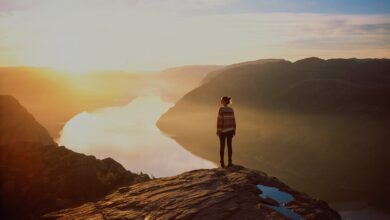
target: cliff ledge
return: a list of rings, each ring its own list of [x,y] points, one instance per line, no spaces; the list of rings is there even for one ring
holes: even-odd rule
[[[339,214],[330,208],[325,202],[311,198],[305,194],[295,191],[274,177],[269,176],[262,172],[235,165],[227,169],[222,168],[193,170],[176,176],[161,178],[121,188],[99,201],[87,203],[76,208],[66,209],[44,215],[43,218],[66,219],[186,219],[301,219],[340,219]]]

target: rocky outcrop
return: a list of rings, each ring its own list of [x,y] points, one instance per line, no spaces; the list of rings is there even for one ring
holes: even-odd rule
[[[44,213],[80,204],[100,198],[118,187],[149,180],[149,176],[142,174],[136,174],[126,170],[122,165],[110,158],[99,160],[94,157],[74,152],[62,146],[56,145],[45,129],[11,96],[0,96],[1,109],[0,120],[1,124],[0,161],[0,167],[1,217],[5,219],[24,219],[35,218]]]
[[[304,219],[340,219],[338,213],[329,208],[325,202],[313,199],[302,193],[295,191],[277,179],[269,176],[262,172],[245,168],[241,166],[234,166],[227,169],[222,168],[193,170],[176,176],[157,179],[142,183],[120,188],[100,201],[87,203],[75,208],[67,209],[44,215],[43,217],[51,219],[211,219],[215,220],[220,219],[289,219],[271,207],[279,206],[277,202],[269,198],[264,200],[259,196],[262,192],[257,188],[258,184],[275,187],[293,196],[293,200],[284,206]]]

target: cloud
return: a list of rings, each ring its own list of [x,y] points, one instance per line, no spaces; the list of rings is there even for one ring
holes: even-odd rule
[[[390,57],[389,44],[389,27],[390,15],[365,15],[302,13],[199,13],[175,13],[165,10],[163,4],[175,5],[179,0],[166,0],[158,5],[149,0],[135,1],[94,1],[101,4],[88,5],[88,1],[60,1],[54,0],[47,4],[27,10],[18,10],[11,13],[0,15],[0,47],[7,50],[0,50],[0,58],[0,65],[35,65],[68,67],[75,66],[81,69],[96,68],[106,68],[144,70],[156,70],[168,67],[189,64],[226,64],[248,60],[273,57],[295,60],[304,57],[312,56],[329,57]],[[237,4],[234,2],[213,1],[207,3],[209,8],[219,4]],[[202,3],[206,0],[187,1],[187,4]]]
[[[15,11],[21,11],[30,10],[37,7],[42,6],[40,5],[44,4],[44,0],[0,0],[0,13],[11,13]]]
[[[125,7],[129,7],[153,10],[161,10],[179,12],[188,12],[192,10],[202,10],[217,9],[220,7],[226,7],[240,2],[240,0],[108,0],[67,0],[66,1],[60,0],[49,0],[51,1],[43,0],[0,0],[0,12],[10,13],[16,11],[35,10],[44,7],[46,7],[67,10],[67,9],[82,8],[85,10],[89,8],[100,8],[111,9]]]
[[[385,22],[387,23],[373,24],[368,24],[356,25],[351,29],[359,30],[365,32],[373,32],[385,34],[390,34],[390,21],[389,23]]]
[[[324,16],[320,19],[318,15],[315,15],[317,23],[313,24],[307,23],[302,25],[301,30],[302,35],[286,42],[291,48],[301,48],[323,50],[325,49],[330,50],[351,50],[351,56],[353,56],[353,50],[358,49],[386,49],[390,48],[390,29],[389,16],[367,16],[340,15],[335,18],[335,16]]]

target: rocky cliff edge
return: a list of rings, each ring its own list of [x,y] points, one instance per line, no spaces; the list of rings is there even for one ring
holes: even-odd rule
[[[44,215],[44,218],[59,219],[185,219],[306,219],[340,219],[339,214],[333,210],[323,201],[317,200],[292,189],[274,177],[269,176],[262,172],[235,165],[230,168],[201,169],[191,171],[175,176],[156,179],[146,182],[120,188],[100,201],[87,203],[76,208],[66,209]],[[283,203],[283,196],[292,197],[290,201]]]

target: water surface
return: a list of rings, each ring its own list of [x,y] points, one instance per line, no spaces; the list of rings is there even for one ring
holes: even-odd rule
[[[281,191],[278,188],[274,187],[267,186],[259,184],[258,186],[257,184],[257,188],[261,190],[262,192],[259,196],[265,199],[270,198],[278,202],[279,206],[267,205],[266,206],[271,208],[292,220],[299,220],[303,219],[302,217],[291,210],[285,206],[285,204],[295,199],[294,198],[291,194]]]
[[[145,95],[138,97],[125,106],[104,108],[91,112],[82,112],[74,117],[65,124],[58,142],[68,148],[77,152],[93,155],[100,159],[110,157],[122,164],[125,168],[134,172],[143,172],[158,177],[175,175],[190,170],[204,168],[212,168],[216,167],[214,163],[195,156],[185,149],[172,139],[166,136],[156,127],[156,123],[160,116],[174,104],[163,102],[158,95]]]

